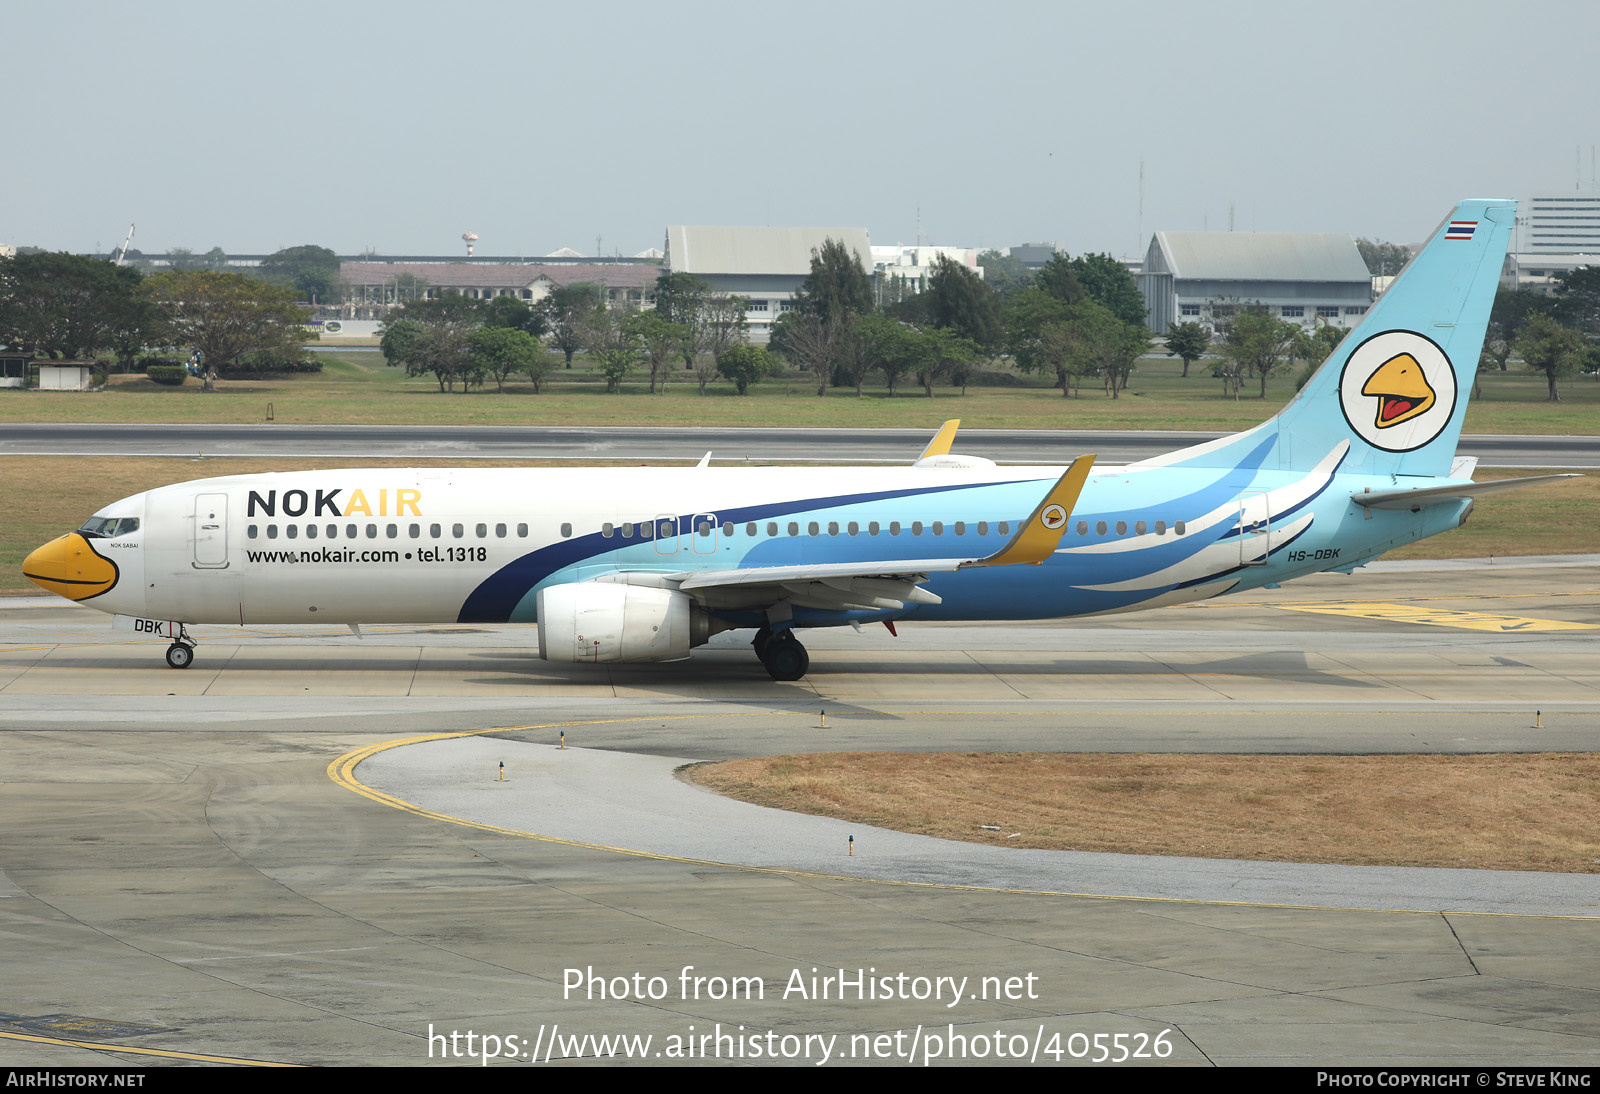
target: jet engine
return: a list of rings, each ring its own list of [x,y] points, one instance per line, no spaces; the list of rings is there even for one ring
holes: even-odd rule
[[[705,643],[714,629],[720,629],[689,595],[672,589],[596,581],[548,586],[537,593],[540,657],[553,662],[634,662],[667,661],[686,658],[691,648]]]

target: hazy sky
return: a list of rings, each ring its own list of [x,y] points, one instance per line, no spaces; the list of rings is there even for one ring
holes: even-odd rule
[[[259,252],[302,243],[394,254],[463,252],[462,231],[479,232],[479,254],[537,255],[560,247],[630,253],[661,245],[666,224],[866,225],[874,243],[916,243],[919,205],[924,242],[984,247],[1057,239],[1072,251],[1139,252],[1154,229],[1227,228],[1267,231],[1337,231],[1407,242],[1422,238],[1462,196],[1516,196],[1594,188],[1591,148],[1600,142],[1600,90],[1593,65],[1600,11],[1594,0],[1269,3],[699,3],[412,3],[52,3],[3,0],[6,165],[0,172],[0,242],[70,250],[111,249],[136,221],[136,249]]]

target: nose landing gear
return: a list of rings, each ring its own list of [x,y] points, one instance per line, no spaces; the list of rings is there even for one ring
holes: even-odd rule
[[[190,667],[194,658],[195,640],[188,635],[186,629],[180,624],[179,633],[167,650],[165,656],[167,664],[172,668],[179,669]]]

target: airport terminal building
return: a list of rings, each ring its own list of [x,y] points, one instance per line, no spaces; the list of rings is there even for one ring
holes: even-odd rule
[[[1353,327],[1373,302],[1372,278],[1351,236],[1334,234],[1212,232],[1155,232],[1137,282],[1148,309],[1147,324],[1154,333],[1165,334],[1173,323],[1198,321],[1208,323],[1242,305],[1264,305],[1273,315],[1308,326],[1323,324]]]

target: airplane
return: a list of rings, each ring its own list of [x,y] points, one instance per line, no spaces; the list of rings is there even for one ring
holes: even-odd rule
[[[1479,496],[1568,475],[1473,483],[1475,460],[1454,455],[1516,210],[1512,200],[1463,200],[1286,408],[1256,428],[1125,466],[1095,469],[1092,454],[1063,467],[1016,467],[951,452],[958,421],[947,422],[912,465],[895,468],[710,467],[552,469],[327,470],[211,478],[155,489],[103,507],[80,528],[33,551],[23,573],[43,589],[111,614],[119,628],[168,640],[167,665],[189,667],[196,645],[187,624],[345,623],[359,637],[361,624],[537,623],[539,656],[560,663],[679,661],[720,630],[752,630],[755,655],[776,681],[802,679],[810,659],[797,633],[805,628],[930,620],[1015,620],[1095,615],[1188,603],[1325,571],[1349,572],[1393,548],[1462,525]]]

